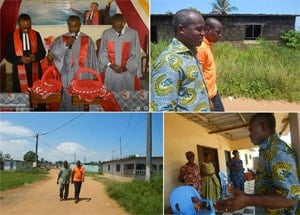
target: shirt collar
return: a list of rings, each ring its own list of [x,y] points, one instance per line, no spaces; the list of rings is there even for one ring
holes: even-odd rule
[[[125,26],[124,26],[121,32],[121,35],[123,35],[125,31]],[[119,33],[117,32],[116,33],[119,37]]]
[[[274,143],[274,140],[279,139],[279,137],[276,133],[271,135],[259,145],[259,148],[264,150],[265,149],[269,147],[270,145]]]
[[[73,36],[74,34],[75,33],[70,33],[70,32],[66,35],[69,36]],[[80,30],[77,34],[77,37],[79,37],[81,33]]]
[[[196,52],[196,47],[195,49],[195,53],[193,53],[193,50],[191,50],[182,43],[182,42],[175,38],[173,38],[171,44],[170,43],[170,48],[171,50],[176,52],[179,53],[190,52],[191,54],[195,54]]]
[[[205,37],[203,37],[203,41],[206,45],[211,46],[211,42]]]

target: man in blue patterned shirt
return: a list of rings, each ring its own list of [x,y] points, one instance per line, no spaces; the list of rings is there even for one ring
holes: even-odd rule
[[[195,10],[182,9],[174,15],[172,23],[174,28],[175,36],[170,44],[159,56],[152,69],[151,90],[151,111],[176,111],[180,112],[189,111],[198,111],[205,112],[210,111],[210,106],[207,90],[199,62],[196,57],[196,47],[200,45],[203,39],[204,33],[204,18]]]
[[[255,194],[246,194],[238,190],[231,188],[234,198],[217,202],[216,209],[224,211],[234,211],[249,206],[256,206],[255,214],[295,214],[297,207],[297,203],[300,198],[300,186],[298,176],[298,170],[296,165],[294,152],[284,141],[280,139],[275,130],[275,116],[271,113],[258,113],[252,117],[249,123],[250,138],[254,145],[259,145],[259,159],[256,176],[255,185]]]

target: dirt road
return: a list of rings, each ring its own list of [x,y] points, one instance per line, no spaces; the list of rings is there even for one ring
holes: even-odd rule
[[[275,101],[257,100],[245,98],[235,98],[223,97],[222,100],[223,103],[225,108],[225,111],[234,112],[264,112],[299,112],[300,110],[300,103],[291,103],[284,101]]]
[[[74,194],[74,188],[72,184],[70,184],[70,191],[69,196],[70,200],[63,201],[59,201],[58,191],[60,186],[56,184],[58,170],[51,170],[48,179],[44,180],[12,190],[0,192],[0,213],[6,215],[10,214],[33,215],[37,214],[42,215],[68,215],[66,214],[75,215],[79,214],[82,215],[92,215],[96,214],[111,215],[118,215],[129,214],[113,200],[111,200],[105,192],[105,188],[101,183],[94,180],[90,177],[86,177],[81,190],[80,197],[81,199],[76,205],[73,200]]]

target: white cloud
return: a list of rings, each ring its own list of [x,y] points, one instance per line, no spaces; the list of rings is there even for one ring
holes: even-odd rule
[[[54,162],[57,161],[67,160],[72,163],[75,159],[88,162],[93,161],[103,161],[112,159],[113,154],[112,151],[98,150],[94,150],[90,148],[87,148],[84,144],[71,141],[67,141],[55,143],[50,143],[49,140],[40,139],[38,147],[38,159],[44,158],[46,160]],[[14,160],[22,160],[25,153],[29,151],[35,151],[36,142],[35,133],[29,129],[23,126],[16,125],[9,121],[0,120],[0,150],[5,154],[10,154]]]
[[[35,142],[34,133],[29,129],[23,126],[15,125],[8,121],[0,121],[0,150],[5,154],[10,154],[12,159],[19,160],[23,160],[23,158],[24,154],[30,150],[34,151],[35,147]]]
[[[43,158],[46,160],[54,162],[56,161],[60,161],[67,160],[70,162],[74,162],[75,160],[79,160],[82,162],[86,161],[87,162],[94,161],[98,162],[99,160],[103,161],[110,160],[112,157],[112,152],[110,151],[98,151],[90,149],[86,149],[85,147],[80,144],[72,142],[64,142],[55,147],[56,148],[50,149],[42,144],[39,148],[39,159]]]
[[[15,137],[17,138],[21,137],[30,136],[34,135],[34,134],[31,130],[27,128],[22,126],[14,125],[11,122],[7,121],[0,121],[0,129],[1,127],[0,134],[2,139],[7,138]]]
[[[79,144],[72,142],[65,142],[63,143],[62,143],[56,147],[56,150],[63,153],[68,154],[72,154],[86,150],[85,149],[85,147],[84,147]]]

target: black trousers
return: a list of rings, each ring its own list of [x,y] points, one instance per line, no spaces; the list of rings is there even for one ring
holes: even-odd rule
[[[79,196],[81,188],[82,182],[78,181],[74,181],[75,196],[75,200],[79,200]]]
[[[60,187],[60,195],[59,193],[60,197],[61,198],[67,199],[69,194],[69,183],[67,184],[62,184],[61,182]]]

